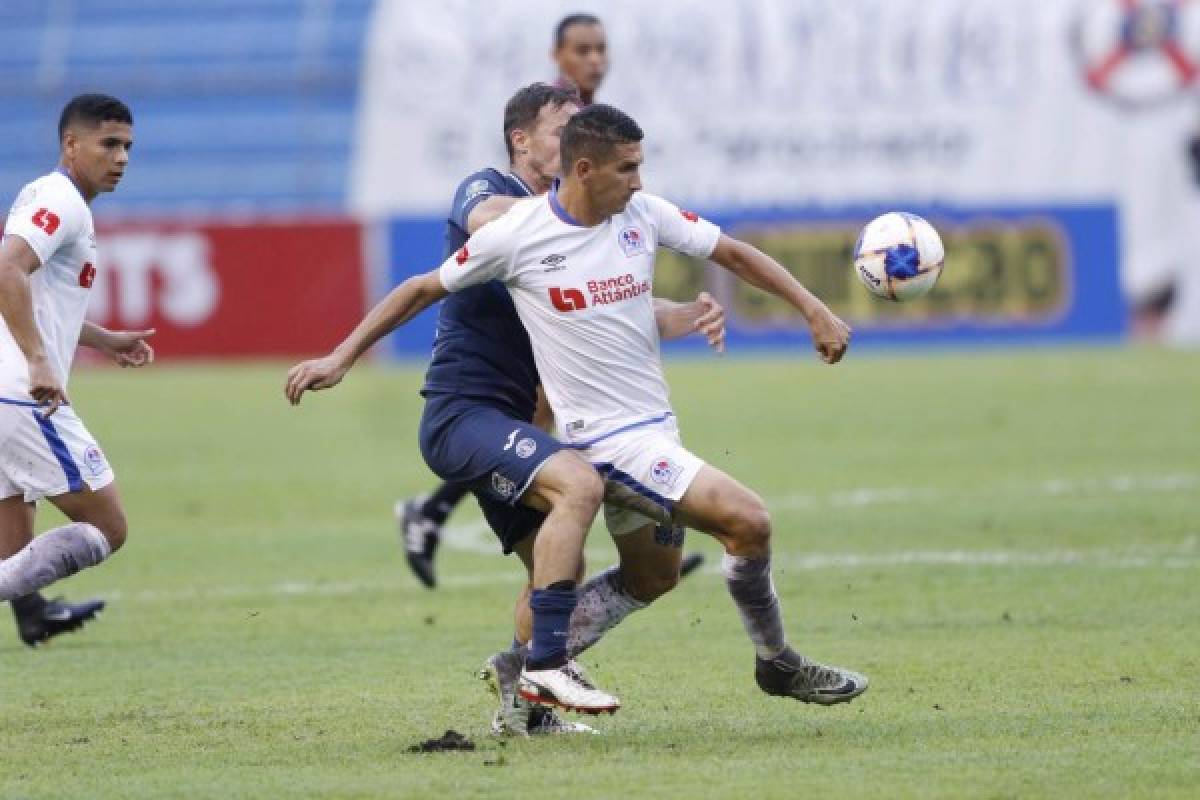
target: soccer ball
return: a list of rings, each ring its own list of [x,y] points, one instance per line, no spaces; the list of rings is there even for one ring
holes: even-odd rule
[[[894,301],[910,300],[928,292],[936,282],[944,264],[944,246],[936,230],[924,218],[905,212],[889,212],[869,222],[860,234],[854,253],[855,269],[860,280],[874,295]]]

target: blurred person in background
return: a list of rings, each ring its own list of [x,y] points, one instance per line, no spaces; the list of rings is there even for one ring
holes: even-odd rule
[[[565,16],[555,28],[554,43],[551,55],[559,70],[556,85],[572,88],[577,92],[584,106],[594,104],[596,93],[607,75],[609,63],[606,34],[601,20],[594,15],[582,13]]]
[[[111,466],[68,400],[66,384],[76,348],[81,344],[97,350],[125,368],[151,364],[154,353],[146,340],[154,331],[110,331],[84,320],[98,259],[91,203],[99,193],[114,191],[126,169],[132,144],[132,114],[125,104],[109,95],[87,94],[74,97],[63,109],[59,122],[60,162],[56,170],[24,186],[10,211],[0,251],[0,601],[11,602],[21,639],[30,646],[79,627],[105,607],[99,599],[76,605],[44,598],[37,590],[106,559],[125,543],[127,523]],[[46,498],[71,521],[34,538],[36,502]]]

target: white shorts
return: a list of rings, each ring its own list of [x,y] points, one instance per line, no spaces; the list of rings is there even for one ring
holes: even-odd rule
[[[86,486],[96,491],[111,483],[115,476],[99,446],[70,406],[62,406],[47,418],[32,403],[0,399],[0,499],[22,494],[26,503],[81,490]]]
[[[677,422],[673,413],[663,418],[604,437],[584,447],[578,444],[571,445],[593,464],[605,479],[606,484],[604,512],[606,525],[611,535],[617,536],[630,533],[647,525],[672,525],[675,503],[681,499],[705,463],[682,445]]]

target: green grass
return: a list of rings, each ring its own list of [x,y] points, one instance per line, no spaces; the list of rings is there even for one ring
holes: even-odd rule
[[[1200,780],[1200,355],[1137,350],[1059,351],[857,358],[831,370],[810,361],[711,359],[674,363],[669,371],[685,439],[694,450],[761,492],[775,509],[777,580],[793,642],[805,653],[868,672],[872,690],[850,706],[822,709],[766,698],[753,685],[751,652],[717,573],[701,573],[619,628],[584,658],[600,684],[620,693],[626,708],[597,722],[604,736],[498,744],[485,734],[491,703],[471,675],[485,656],[507,643],[519,565],[477,550],[488,543],[473,507],[463,506],[439,565],[446,584],[434,593],[419,588],[403,566],[390,519],[391,502],[432,482],[414,446],[420,370],[362,369],[341,388],[289,410],[282,399],[282,367],[157,367],[143,372],[83,371],[73,382],[73,399],[118,470],[131,521],[131,542],[116,558],[60,587],[74,598],[100,593],[113,601],[101,621],[36,653],[0,636],[0,798],[475,797],[1195,797]],[[469,734],[480,746],[473,754],[409,755],[407,746],[449,728]],[[596,568],[613,558],[607,535],[597,527],[588,546]],[[688,542],[718,560],[715,544],[693,533]],[[58,524],[47,508],[38,524]]]

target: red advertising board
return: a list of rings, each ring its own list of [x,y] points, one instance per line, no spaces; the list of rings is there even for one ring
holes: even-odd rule
[[[128,329],[157,328],[153,343],[161,357],[287,357],[325,352],[356,324],[366,307],[366,284],[361,225],[345,219],[244,224],[142,223],[98,226],[100,266],[93,286],[89,318],[105,327]]]

